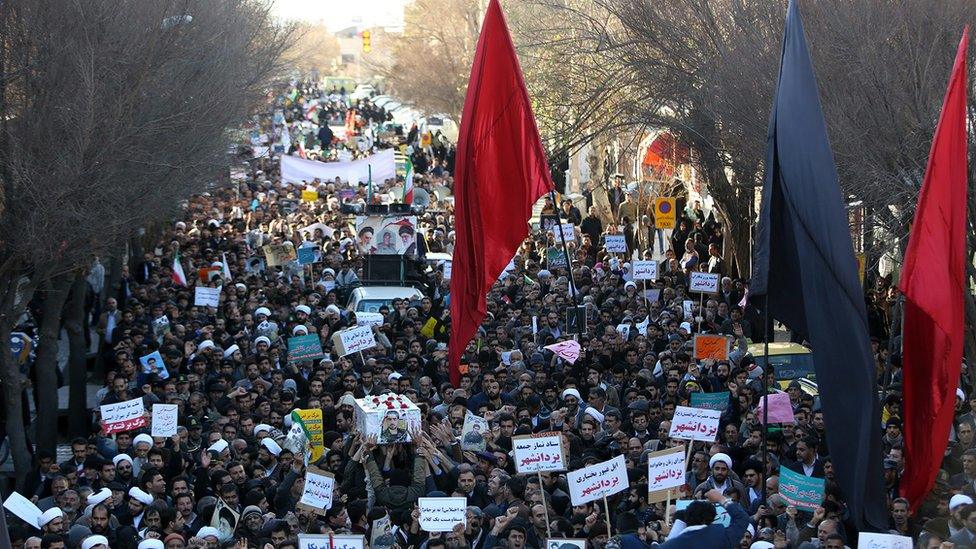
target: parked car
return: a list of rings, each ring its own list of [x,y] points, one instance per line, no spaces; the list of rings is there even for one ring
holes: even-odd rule
[[[389,307],[394,299],[406,299],[413,301],[422,299],[423,294],[419,289],[405,286],[362,286],[351,290],[347,306],[348,311],[363,312],[378,312],[381,307],[385,305]]]
[[[817,397],[818,393],[815,371],[811,349],[796,343],[778,342],[770,342],[769,347],[769,360],[775,372],[775,378],[780,389],[785,390],[791,381],[796,380],[800,383],[803,392]],[[767,358],[765,352],[765,343],[755,343],[748,346],[749,353],[755,358],[756,364],[766,371],[767,365]]]

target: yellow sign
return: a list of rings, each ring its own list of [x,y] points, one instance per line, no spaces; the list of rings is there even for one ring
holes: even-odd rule
[[[317,201],[319,197],[317,191],[313,190],[302,190],[301,196],[301,200],[307,202],[313,202]]]
[[[855,256],[857,264],[858,274],[860,282],[863,286],[865,278],[866,266],[866,255],[863,253],[856,253]]]
[[[310,463],[315,462],[324,454],[324,440],[323,415],[321,409],[299,409],[297,412],[303,423],[309,440],[309,446],[311,450],[311,454]]]
[[[657,197],[655,200],[655,227],[662,229],[674,229],[676,222],[676,201],[674,198],[662,197]]]

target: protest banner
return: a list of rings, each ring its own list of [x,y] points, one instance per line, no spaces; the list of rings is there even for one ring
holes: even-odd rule
[[[361,254],[396,255],[416,255],[417,218],[413,216],[357,216],[356,221],[356,246]]]
[[[562,435],[557,432],[545,432],[531,435],[520,435],[512,438],[513,458],[515,463],[516,471],[521,474],[542,472],[565,471],[568,467],[568,448],[563,444]]]
[[[555,224],[550,227],[549,230],[553,235],[556,243],[561,243],[564,238],[566,243],[575,241],[575,226],[571,223],[564,223],[562,224]]]
[[[40,529],[38,522],[43,512],[32,502],[16,491],[12,491],[3,503],[3,507],[31,526]]]
[[[450,532],[458,524],[466,525],[467,497],[420,497],[418,503],[420,513],[419,522],[421,530],[430,533]]]
[[[106,435],[133,430],[146,426],[148,421],[145,415],[145,410],[142,397],[134,399],[100,406],[101,421]]]
[[[375,182],[382,182],[388,179],[396,179],[394,148],[383,150],[363,159],[340,162],[324,162],[302,159],[296,156],[282,155],[280,167],[282,185],[299,184],[316,180],[324,182],[333,182],[337,176],[343,182],[355,186],[359,183],[366,183],[370,178]]]
[[[803,510],[813,511],[823,503],[824,495],[825,479],[808,477],[802,473],[798,473],[786,467],[780,467],[779,492],[789,504]]]
[[[308,335],[292,337],[287,339],[288,349],[288,361],[292,363],[323,358],[324,354],[320,339],[317,334],[308,334]]]
[[[727,361],[729,357],[729,339],[723,335],[716,335],[696,334],[694,337],[694,358],[697,360],[711,359],[717,361]]]
[[[774,393],[762,397],[757,407],[756,416],[757,420],[761,423],[765,421],[768,413],[768,423],[794,423],[794,415],[791,401],[787,393]],[[768,403],[768,412],[763,412]]]
[[[905,536],[890,534],[859,532],[857,548],[862,549],[913,549],[912,538]]]
[[[729,391],[711,393],[695,392],[691,393],[691,407],[698,408],[709,410],[716,410],[722,412],[728,408],[730,395]]]
[[[558,215],[548,214],[541,214],[539,217],[539,228],[542,233],[552,232],[554,227],[560,224],[560,219]]]
[[[152,411],[151,436],[158,437],[169,438],[176,434],[178,423],[178,405],[174,404],[153,404]]]
[[[216,529],[218,533],[217,538],[219,542],[223,543],[229,541],[233,536],[240,518],[240,513],[225,502],[222,498],[218,498],[211,517],[210,526]]]
[[[318,191],[311,189],[304,189],[301,193],[301,200],[305,202],[316,202],[319,198]]]
[[[644,290],[643,294],[646,300],[650,302],[656,302],[660,300],[661,289],[657,288],[651,288]]]
[[[625,459],[623,455],[618,455],[613,459],[595,464],[576,471],[570,471],[567,476],[572,505],[580,505],[615,494],[627,489],[629,485]]]
[[[445,261],[443,265],[443,276],[445,280],[450,280],[452,272],[452,261]]]
[[[266,260],[266,265],[272,267],[281,266],[297,259],[297,251],[291,243],[286,244],[267,244],[262,247]]]
[[[609,253],[626,253],[627,249],[625,237],[624,235],[604,235],[604,250]]]
[[[568,261],[565,252],[560,248],[553,247],[547,249],[546,253],[547,269],[552,270],[558,268],[568,268]]]
[[[667,197],[655,197],[655,228],[662,229],[674,229],[676,221],[676,202],[675,198]]]
[[[324,452],[324,437],[323,414],[322,409],[317,408],[313,409],[300,409],[292,411],[292,417],[293,425],[298,423],[303,429],[308,440],[311,452],[310,462],[314,462],[318,460]]]
[[[390,515],[388,513],[372,521],[370,532],[370,549],[387,549],[391,548],[397,543],[392,533],[392,523]]]
[[[572,364],[579,358],[581,351],[581,347],[578,341],[572,340],[567,340],[549,345],[544,348],[553,352],[560,358]]]
[[[331,507],[335,485],[335,475],[311,465],[306,468],[304,488],[300,500],[296,503],[296,507],[313,512],[320,515],[325,515],[326,511]]]
[[[485,433],[490,430],[490,426],[487,420],[469,411],[465,415],[461,435],[461,449],[464,451],[472,451],[476,452],[485,451],[487,443],[484,437]]]
[[[325,534],[298,534],[298,549],[366,549],[365,540],[365,536],[348,534],[343,535]]]
[[[669,437],[674,439],[715,442],[719,429],[721,411],[681,406],[677,406],[672,420]]]
[[[158,350],[139,358],[143,374],[157,374],[158,378],[164,380],[169,378],[169,374],[163,359],[159,351]]]
[[[215,308],[219,307],[219,301],[221,289],[220,287],[213,288],[207,287],[196,286],[194,290],[194,306],[212,307]]]
[[[355,314],[357,326],[382,326],[384,323],[384,317],[382,313],[364,312],[356,312]]]
[[[672,448],[648,454],[648,475],[647,479],[648,489],[648,504],[669,499],[671,490],[678,488],[685,483],[686,458],[684,446],[677,446]]]
[[[587,539],[561,538],[547,538],[545,541],[545,545],[544,549],[587,549]]]
[[[716,294],[719,292],[719,285],[720,275],[716,273],[709,273],[693,271],[690,276],[689,292],[694,292]]]
[[[693,308],[694,304],[692,300],[683,300],[682,304],[683,312],[683,318],[686,320],[690,320],[693,318],[694,314]]]
[[[320,260],[321,256],[321,249],[317,246],[302,246],[297,249],[297,258],[298,264],[303,266],[313,264]]]
[[[344,356],[372,348],[377,344],[374,335],[370,326],[355,326],[335,333],[332,338],[332,342],[338,356]]]
[[[658,262],[653,260],[637,260],[632,263],[633,269],[633,280],[656,280],[658,276]]]
[[[620,324],[616,326],[616,331],[622,336],[622,340],[626,342],[629,340],[631,326],[628,324]]]

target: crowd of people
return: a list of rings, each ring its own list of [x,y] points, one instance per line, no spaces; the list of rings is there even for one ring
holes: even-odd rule
[[[423,127],[396,128],[382,109],[304,81],[281,94],[250,131],[262,137],[244,147],[247,162],[232,168],[229,185],[189,199],[180,217],[125,270],[119,291],[107,288],[96,323],[106,374],[98,405],[142,399],[147,411],[155,404],[177,404],[179,428],[172,438],[152,437],[149,428],[106,434],[95,410],[91,436],[71,441],[71,458],[60,464],[54,455],[39,453],[23,494],[43,512],[36,526],[7,513],[11,541],[16,549],[140,549],[227,548],[298,549],[301,534],[362,534],[369,546],[423,549],[568,549],[564,540],[582,540],[587,549],[661,547],[841,548],[856,545],[857,533],[836,482],[817,399],[795,382],[786,387],[796,422],[770,426],[765,437],[755,407],[766,390],[779,390],[775,373],[746,348],[772,334],[749,299],[746,281],[729,276],[721,220],[692,203],[680,211],[676,229],[660,235],[648,222],[654,215],[614,180],[609,213],[583,201],[547,202],[542,211],[575,226],[568,263],[553,232],[534,230],[489,295],[487,319],[465,350],[459,387],[450,384],[447,361],[450,285],[447,264],[422,261],[427,254],[453,252],[453,144]],[[345,305],[351,290],[369,281],[349,205],[399,201],[405,181],[309,181],[318,197],[302,201],[303,187],[280,185],[279,155],[292,154],[332,161],[360,157],[396,146],[412,161],[419,269],[411,275],[424,294],[419,300],[395,299],[378,309],[383,321],[371,327],[377,345],[360,353],[338,356],[331,336],[360,322]],[[893,533],[912,536],[920,548],[976,546],[975,392],[964,385],[959,393],[958,420],[940,479],[923,509],[910,509],[897,492],[904,461],[899,420],[899,356],[889,351],[889,323],[897,297],[883,279],[868,296],[884,409],[884,464]],[[680,511],[666,501],[648,502],[647,455],[689,442],[668,437],[676,406],[688,406],[693,392],[730,392],[716,441],[692,444],[683,490],[673,498],[696,500]],[[518,475],[512,459],[513,436],[552,431],[562,433],[572,471],[623,454],[630,486],[607,499],[573,506],[565,472]],[[380,445],[356,426],[356,399],[390,392],[401,394],[420,407],[424,425],[407,442]],[[322,410],[324,455],[310,464],[283,444],[295,409]],[[467,499],[466,522],[445,533],[426,533],[419,524],[418,497],[457,496]],[[778,492],[782,469],[825,479],[825,499],[813,509],[797,509]],[[332,507],[316,512],[299,505],[308,466],[335,475]],[[265,245],[317,246],[321,259],[310,266],[259,261]],[[729,360],[695,360],[691,345],[694,334],[722,334],[730,340]],[[326,358],[289,362],[287,338],[317,333]],[[460,434],[468,413],[488,421],[484,451],[462,450]],[[722,275],[719,293],[703,298],[688,293],[688,274],[695,269]],[[657,281],[647,284],[633,280],[632,260],[653,257],[655,245],[664,256]],[[195,306],[194,286],[221,287],[218,307]],[[573,363],[545,347],[574,338],[583,351]],[[606,235],[627,232],[630,253],[608,253],[602,248]],[[566,322],[573,304],[585,307],[585,321]],[[147,369],[139,359],[156,351],[163,363]],[[187,278],[186,286],[173,280],[177,257]],[[328,121],[345,125],[346,137],[329,128]],[[271,154],[251,159],[252,149],[265,147]],[[288,143],[274,152],[284,130]],[[728,522],[714,523],[717,509]]]

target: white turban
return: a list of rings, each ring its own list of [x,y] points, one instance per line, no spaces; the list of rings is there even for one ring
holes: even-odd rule
[[[263,315],[267,316],[271,316],[271,310],[266,307],[259,307],[259,308],[255,310],[255,316]]]
[[[92,549],[100,545],[104,545],[108,548],[109,542],[105,536],[97,535],[92,535],[84,539],[81,545],[81,549]]]
[[[47,524],[57,518],[62,518],[64,515],[60,508],[56,507],[53,507],[42,513],[38,520],[38,527],[42,528]]]
[[[264,424],[259,424],[254,427],[253,431],[253,435],[256,436],[261,432],[269,432],[273,429],[270,425]]]
[[[258,336],[254,341],[255,346],[256,346],[262,342],[269,346],[271,345],[271,341],[268,337],[264,336]]]
[[[958,506],[964,505],[968,505],[973,503],[973,499],[970,497],[963,494],[955,494],[950,499],[948,507],[951,513]]]
[[[154,442],[151,436],[147,434],[143,433],[136,436],[133,440],[133,447],[137,448],[139,443],[145,443],[152,447]]]
[[[306,314],[306,315],[310,315],[311,313],[311,309],[309,306],[305,305],[299,305],[295,308],[296,312],[302,312]]]
[[[164,545],[162,541],[158,539],[144,539],[138,544],[137,549],[164,549]]]
[[[205,526],[200,529],[197,533],[196,537],[203,538],[212,537],[219,538],[219,532],[216,528],[209,526]],[[145,549],[140,547],[137,549]],[[162,549],[161,547],[154,549]]]
[[[717,453],[709,459],[709,468],[713,467],[716,462],[724,462],[728,468],[731,468],[733,463],[732,459],[725,453]]]
[[[153,501],[153,497],[142,489],[138,487],[131,487],[128,493],[131,498],[135,499],[141,503],[145,505],[150,505]]]
[[[561,395],[563,399],[570,395],[574,396],[578,400],[582,400],[581,396],[578,390],[574,388],[568,388],[563,391]]]
[[[198,351],[202,352],[203,351],[210,348],[214,348],[215,346],[214,342],[211,340],[206,340],[202,342],[201,342],[199,346],[198,347]]]
[[[281,453],[282,449],[281,446],[269,437],[266,437],[261,440],[261,443],[272,455],[277,456]]]
[[[225,450],[229,445],[229,443],[223,439],[219,439],[214,443],[206,450],[213,451],[219,454]]]
[[[116,467],[122,461],[128,461],[131,465],[133,462],[132,458],[127,454],[119,454],[113,457],[113,463]]]
[[[112,497],[112,490],[104,486],[102,489],[88,496],[87,501],[90,505],[96,505],[102,503],[111,497]]]
[[[234,353],[240,350],[239,346],[236,344],[234,344],[229,347],[223,352],[223,358],[227,358],[231,357]]]
[[[293,328],[293,335],[297,335],[300,333],[302,333],[306,335],[308,334],[308,328],[307,328],[303,325],[298,325]]]
[[[595,419],[598,423],[602,425],[604,421],[604,415],[592,407],[587,407],[584,411],[584,415],[588,415]]]

